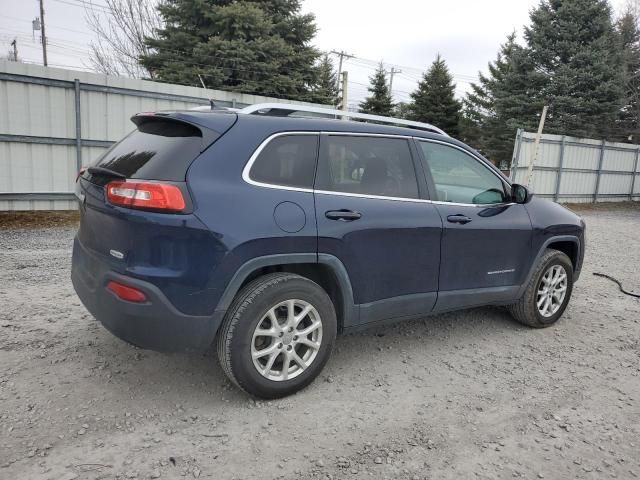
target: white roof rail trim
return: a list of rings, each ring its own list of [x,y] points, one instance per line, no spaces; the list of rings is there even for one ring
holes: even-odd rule
[[[304,112],[321,114],[340,117],[360,119],[401,126],[415,127],[419,129],[431,131],[446,136],[448,136],[444,131],[437,127],[427,123],[418,122],[390,117],[326,108],[304,105],[280,103],[264,103],[248,106],[236,112],[242,114],[255,114],[264,110],[285,110],[295,112]]]

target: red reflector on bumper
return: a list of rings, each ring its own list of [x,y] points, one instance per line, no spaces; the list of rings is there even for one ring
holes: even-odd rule
[[[135,288],[127,286],[118,282],[110,281],[107,285],[107,289],[114,293],[117,297],[123,300],[139,303],[146,302],[146,295],[141,291]]]

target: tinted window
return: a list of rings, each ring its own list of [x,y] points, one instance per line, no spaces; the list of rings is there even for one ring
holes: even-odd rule
[[[140,124],[137,129],[112,147],[94,164],[115,171],[124,175],[128,178],[177,181],[184,181],[188,167],[199,154],[203,146],[201,130],[189,124],[165,119],[153,119]]]
[[[471,204],[484,204],[503,203],[507,200],[503,182],[492,172],[478,160],[466,153],[456,148],[441,144],[428,142],[420,142],[421,147],[427,163],[426,167],[430,172],[435,184],[437,201]]]
[[[275,138],[269,142],[256,159],[250,171],[250,178],[255,181],[269,184],[303,188],[312,188],[314,181],[318,139],[317,135],[288,135]]]
[[[317,189],[331,191],[393,197],[418,198],[417,181],[408,142],[404,139],[357,136],[329,136],[319,163]]]

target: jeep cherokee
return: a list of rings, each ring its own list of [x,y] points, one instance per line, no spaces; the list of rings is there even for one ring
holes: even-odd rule
[[[137,128],[79,174],[77,182],[81,219],[73,250],[72,277],[74,288],[87,309],[113,334],[136,346],[161,351],[202,351],[216,344],[219,360],[228,377],[242,390],[265,399],[286,396],[310,384],[327,362],[337,334],[387,321],[396,321],[483,305],[505,305],[519,322],[535,328],[551,326],[563,314],[581,270],[584,253],[584,222],[559,204],[532,195],[524,186],[513,184],[477,152],[433,126],[391,119],[387,121],[405,126],[290,116],[299,107],[283,108],[251,108],[235,112],[166,112],[138,114],[131,118]]]

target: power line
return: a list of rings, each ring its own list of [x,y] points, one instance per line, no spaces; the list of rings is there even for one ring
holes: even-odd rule
[[[207,55],[198,55],[198,57],[204,59],[229,61],[232,65],[213,65],[210,63],[199,63],[188,59],[193,56],[193,52],[169,49],[163,49],[164,52],[171,53],[183,56],[185,58],[163,59],[157,59],[167,66],[171,62],[178,62],[190,67],[200,67],[209,71],[212,67],[224,70],[229,70],[235,74],[238,81],[247,84],[251,83],[254,88],[259,89],[258,80],[250,78],[255,75],[246,76],[241,74],[255,74],[260,76],[276,73],[280,75],[285,75],[296,70],[283,66],[276,67],[273,71],[256,69],[255,66],[260,64],[254,61],[238,59],[237,57],[232,57],[219,53]],[[90,54],[91,50],[81,48],[74,44],[70,44],[62,40],[49,38],[47,44],[53,48],[64,49],[66,55],[77,58],[81,60],[85,60],[86,54]],[[368,89],[369,85],[355,81],[350,81],[348,85],[353,85],[357,88],[361,88],[363,95]],[[399,72],[392,66],[394,72],[413,81],[411,73]],[[354,56],[345,54],[346,60],[353,61],[353,59],[358,59],[357,63],[362,63],[368,65],[367,61],[360,62],[358,58]],[[395,90],[394,94],[409,96],[411,92],[400,90]],[[127,62],[123,62],[133,66],[139,66],[139,63]],[[289,85],[285,82],[274,82],[278,85]],[[243,65],[253,66],[255,68],[242,68]],[[80,68],[80,67],[65,65],[72,68]],[[70,52],[75,52],[82,55],[75,55]],[[108,52],[114,56],[117,52]],[[212,74],[204,74],[207,76],[212,76]],[[64,65],[58,65],[64,67]]]
[[[259,70],[228,65],[218,65],[199,63],[188,59],[194,53],[181,50],[167,49],[163,49],[163,52],[172,53],[187,58],[158,59],[166,64],[170,61],[183,63],[193,66],[200,66],[206,68],[212,68],[229,69],[234,71],[261,74],[269,74],[274,72],[263,70]],[[248,65],[252,66],[259,65],[264,65],[264,63],[248,60],[244,60],[218,53],[211,55],[196,55],[200,58],[207,60],[227,60],[242,65]],[[48,38],[48,44],[52,46],[52,41],[62,47],[70,49],[82,53],[91,53],[91,50],[83,49],[59,39]],[[298,72],[295,69],[283,66],[279,66],[274,69],[276,73],[284,75],[293,72]],[[116,52],[111,51],[109,54],[116,55]],[[27,38],[25,34],[24,38]]]
[[[347,54],[343,51],[338,52],[333,50],[328,53],[334,54],[339,56],[339,66],[337,76],[337,83],[336,87],[340,90],[340,85],[342,74],[343,61],[346,57],[347,61],[350,58],[354,58],[354,56],[352,55]]]
[[[354,63],[360,66],[371,69],[377,69],[381,62],[371,59],[364,58],[356,55],[352,59],[348,59],[349,63]],[[416,67],[384,62],[383,60],[382,65],[394,68],[399,68],[405,70],[404,74],[408,75],[412,75],[410,72],[417,72],[413,75],[418,75],[421,77],[427,69],[421,69]],[[478,81],[478,77],[473,75],[452,73],[451,73],[453,77],[467,83]],[[409,69],[409,72],[405,71]]]
[[[115,16],[111,8],[105,5],[89,2],[82,0],[52,0],[55,2],[85,9],[110,15]]]
[[[56,39],[52,39],[51,37],[47,37],[47,47],[57,47],[83,54],[91,53],[91,51],[67,43]],[[24,46],[32,48],[41,48],[32,41],[31,37],[23,34],[18,34],[16,35],[6,35],[2,37],[7,41],[13,38],[17,38],[24,42]]]
[[[205,69],[217,68],[225,70],[230,70],[236,74],[241,73],[245,73],[263,75],[271,75],[274,73],[281,75],[297,71],[291,68],[281,66],[274,69],[275,73],[269,70],[258,70],[254,68],[243,68],[239,66],[225,65],[214,65],[207,63],[199,63],[188,59],[189,53],[184,51],[167,49],[163,51],[185,56],[188,58],[159,59],[166,65],[172,62],[178,62],[190,67],[201,67]],[[59,39],[48,38],[48,44],[50,47],[64,49],[67,56],[74,57],[83,60],[86,58],[78,55],[74,55],[67,50],[83,53],[91,54],[90,50],[81,48],[65,42]],[[219,54],[213,55],[199,55],[199,58],[215,60],[229,60],[242,65],[260,65],[260,63],[249,61],[243,61],[234,57],[231,57]],[[122,62],[132,66],[139,66],[139,64],[126,61]],[[25,35],[23,35],[24,40],[31,40]],[[111,54],[115,56],[116,52],[109,52]],[[246,76],[242,81],[247,81]]]
[[[68,28],[64,27],[54,24],[48,23],[49,28],[50,27],[55,27],[56,29],[68,31],[81,34],[88,36],[92,36],[92,35],[86,32],[81,31]],[[3,18],[10,19],[15,21],[19,21],[25,23],[32,24],[32,21],[29,20],[25,20],[21,18],[5,15],[3,15]]]
[[[96,3],[92,0],[51,0],[59,3],[91,10],[110,15],[114,15],[114,13],[108,5]],[[328,52],[340,56],[340,62],[348,62],[364,68],[375,69],[379,66],[380,62],[355,55],[347,54],[343,51],[339,52],[335,50]],[[392,71],[398,67],[403,69],[402,76],[410,80],[419,81],[423,74],[423,70],[416,67],[402,65],[382,62],[385,65],[391,66]],[[470,83],[479,80],[474,76],[453,73],[454,78],[459,81],[466,83]],[[68,28],[54,25],[57,28],[82,34],[87,36],[91,36],[91,34]],[[193,53],[166,49],[164,50],[183,55],[190,55]],[[27,21],[13,17],[6,17],[21,21],[26,22]],[[217,58],[225,58],[220,55],[216,55]],[[233,60],[242,63],[242,60],[235,59]],[[251,61],[245,61],[245,63],[256,63]],[[417,72],[413,74],[410,71]]]

